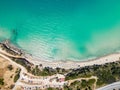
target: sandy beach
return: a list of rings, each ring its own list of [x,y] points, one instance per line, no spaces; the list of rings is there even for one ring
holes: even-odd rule
[[[107,55],[104,56],[99,58],[93,59],[89,59],[86,61],[80,61],[82,60],[78,61],[49,61],[39,60],[41,59],[38,60],[33,58],[31,55],[27,54],[27,53],[21,56],[23,58],[27,58],[25,59],[32,63],[36,65],[42,64],[44,68],[45,67],[50,67],[54,68],[59,67],[60,68],[71,69],[81,67],[89,66],[94,65],[94,64],[99,65],[112,62],[119,61],[120,59],[120,53],[118,52],[115,53]],[[10,54],[1,49],[1,46],[0,48],[0,52],[6,54],[6,55],[10,55],[11,56]],[[8,44],[10,44],[9,42]]]
[[[91,59],[87,61],[56,61],[52,62],[46,61],[36,61],[33,59],[34,60],[31,59],[30,61],[35,64],[38,65],[38,64],[42,64],[44,68],[45,67],[51,67],[55,68],[58,67],[68,69],[73,68],[71,69],[75,68],[88,66],[95,65],[93,64],[99,65],[107,63],[119,61],[120,59],[120,53],[115,53],[113,54],[108,55],[92,60],[94,59]]]

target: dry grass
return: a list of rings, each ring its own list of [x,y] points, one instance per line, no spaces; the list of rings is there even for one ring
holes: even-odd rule
[[[4,85],[2,86],[0,86],[1,89],[0,90],[12,90],[10,89],[11,85],[14,85],[14,81],[12,80],[14,80],[15,72],[18,68],[17,66],[13,65],[7,60],[3,59],[5,58],[0,57],[0,78],[4,78]],[[8,69],[8,65],[12,65],[13,69],[11,70]]]

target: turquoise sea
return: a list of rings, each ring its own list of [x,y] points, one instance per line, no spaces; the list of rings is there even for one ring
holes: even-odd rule
[[[33,56],[38,58],[41,60],[85,60],[89,58],[99,57],[107,54],[115,52],[120,50],[120,0],[0,0],[0,41],[2,41],[8,39],[13,43],[27,52],[31,53]]]

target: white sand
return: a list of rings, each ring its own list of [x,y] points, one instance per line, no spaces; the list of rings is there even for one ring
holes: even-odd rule
[[[39,60],[39,61],[33,59],[29,59],[29,61],[37,65],[42,64],[44,68],[45,67],[49,67],[47,66],[55,68],[58,67],[67,69],[74,68],[78,68],[80,66],[81,67],[95,65],[93,64],[99,65],[107,63],[119,61],[120,59],[120,53],[115,53],[113,54],[107,55],[93,60],[93,59],[86,61],[52,61],[52,62],[40,60],[42,61]]]

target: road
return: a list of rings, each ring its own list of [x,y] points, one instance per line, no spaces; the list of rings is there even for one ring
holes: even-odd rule
[[[96,89],[97,90],[115,90],[113,89],[118,90],[120,90],[120,81],[118,82],[116,82],[103,87]]]

